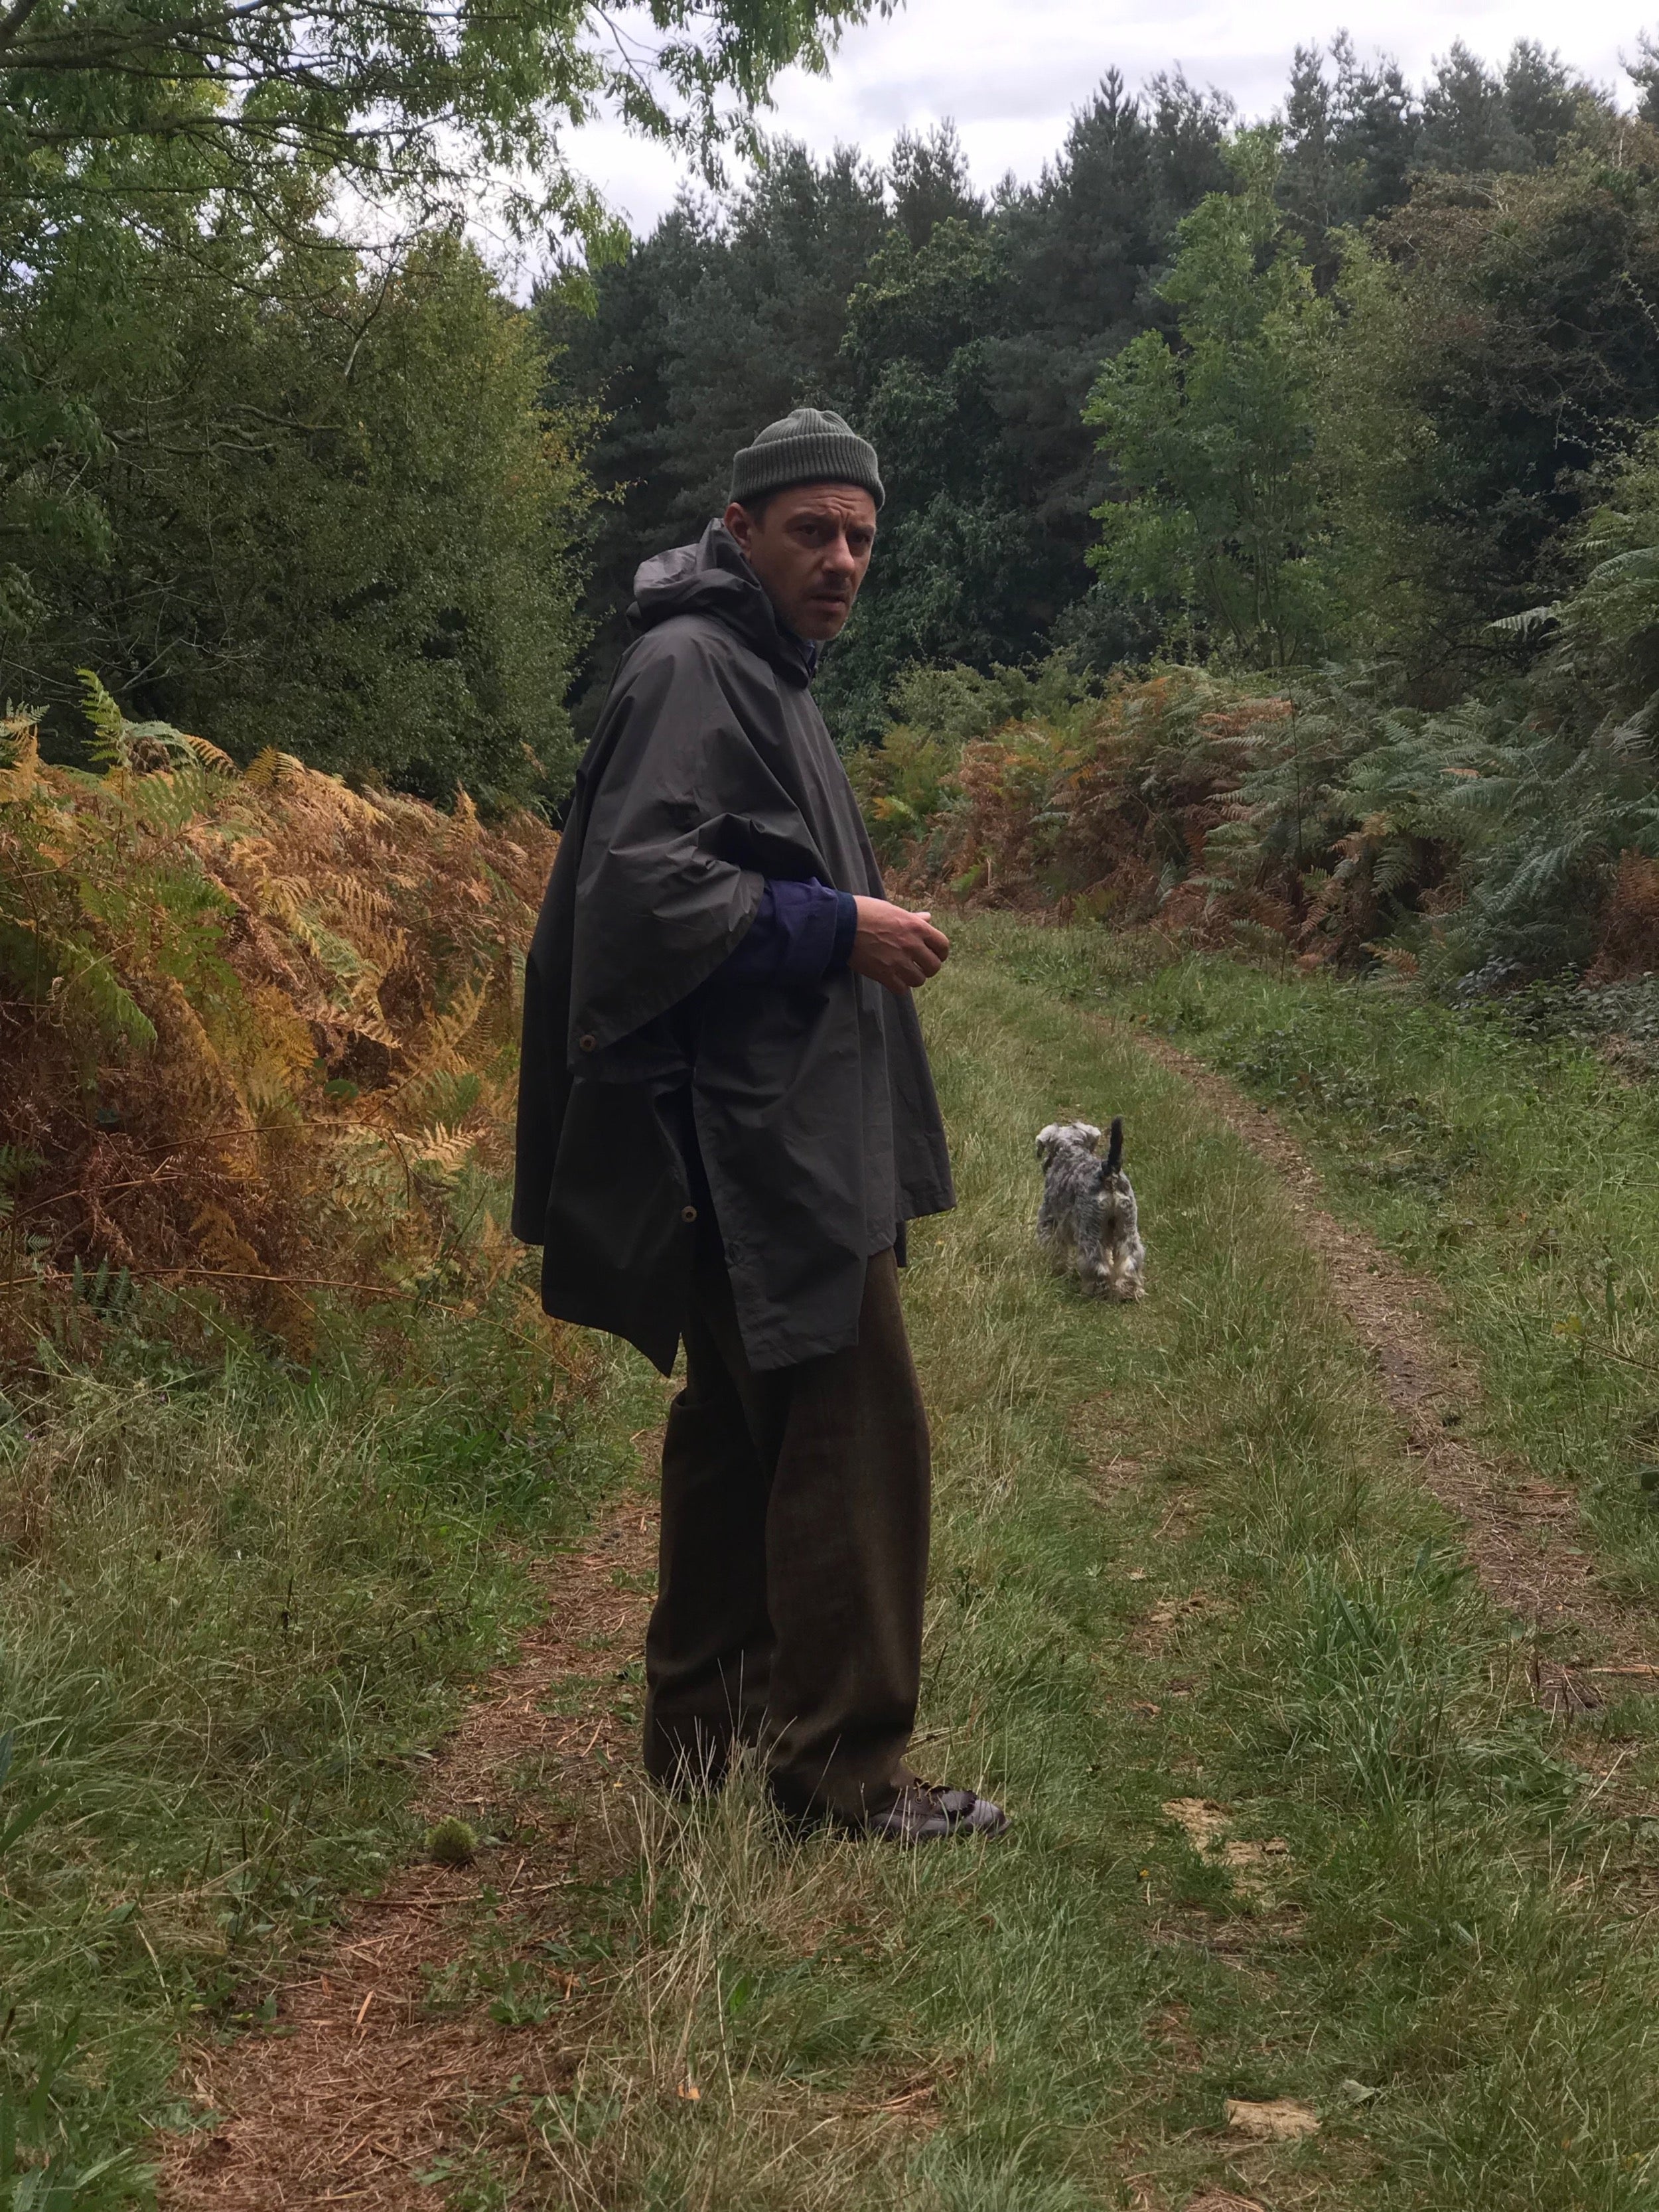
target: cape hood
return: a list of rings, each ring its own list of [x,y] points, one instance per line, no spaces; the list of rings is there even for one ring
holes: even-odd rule
[[[819,649],[782,624],[768,594],[722,521],[710,522],[700,540],[651,557],[637,569],[629,619],[637,635],[678,615],[702,614],[716,618],[788,680],[804,688],[816,672]]]

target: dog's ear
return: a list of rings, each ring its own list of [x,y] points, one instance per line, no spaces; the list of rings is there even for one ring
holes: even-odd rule
[[[1093,1125],[1080,1121],[1070,1125],[1070,1134],[1075,1142],[1091,1153],[1094,1152],[1102,1133],[1099,1128]]]
[[[1121,1116],[1113,1117],[1110,1126],[1109,1149],[1105,1164],[1105,1170],[1108,1175],[1115,1175],[1120,1170],[1123,1148],[1123,1121]]]
[[[1036,1139],[1036,1151],[1037,1158],[1046,1166],[1056,1148],[1060,1137],[1060,1125],[1049,1124],[1039,1132]]]

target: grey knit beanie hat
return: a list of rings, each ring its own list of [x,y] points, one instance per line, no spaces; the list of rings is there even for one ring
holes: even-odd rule
[[[734,458],[730,496],[736,503],[789,486],[819,482],[840,482],[858,485],[869,492],[879,509],[885,498],[875,449],[834,411],[802,406],[762,430],[750,445],[740,450]]]

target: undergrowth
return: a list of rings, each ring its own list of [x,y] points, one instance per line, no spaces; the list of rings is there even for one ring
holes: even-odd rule
[[[520,1260],[488,1187],[510,1158],[520,963],[556,841],[527,814],[485,826],[462,793],[451,813],[391,793],[366,796],[274,750],[240,774],[212,745],[158,724],[132,725],[88,678],[102,769],[94,775],[41,763],[30,718],[14,714],[0,732],[0,1363],[30,1358],[38,1336],[54,1333],[72,1357],[95,1357],[105,1308],[149,1288],[151,1323],[196,1352],[252,1332],[302,1360],[311,1353],[318,1291],[447,1304],[459,1310],[517,1274]]]
[[[1206,950],[1247,945],[1349,972],[1376,967],[1484,989],[1573,974],[1616,984],[1659,970],[1659,775],[1646,710],[1596,721],[1583,653],[1548,659],[1552,683],[1536,693],[1512,684],[1436,713],[1405,702],[1397,670],[1359,665],[1263,677],[1180,664],[1066,688],[1062,664],[981,677],[967,669],[914,671],[895,695],[895,724],[848,762],[874,840],[893,881],[919,900],[1158,928]],[[1651,604],[1650,558],[1642,591]]]

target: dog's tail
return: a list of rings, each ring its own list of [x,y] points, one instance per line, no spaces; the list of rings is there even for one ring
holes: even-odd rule
[[[1115,1175],[1120,1170],[1123,1147],[1123,1122],[1121,1116],[1115,1116],[1110,1123],[1109,1149],[1104,1165],[1104,1174],[1109,1176]]]

